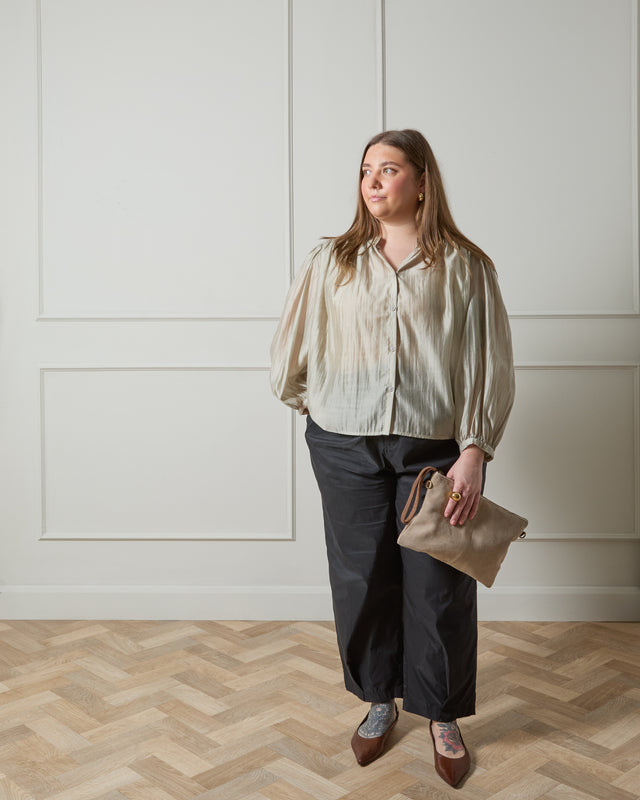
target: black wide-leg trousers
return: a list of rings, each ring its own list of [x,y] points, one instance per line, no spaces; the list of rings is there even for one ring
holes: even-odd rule
[[[396,435],[357,436],[328,432],[307,417],[306,439],[322,499],[329,572],[338,644],[346,688],[364,701],[379,702],[402,696],[405,710],[443,723],[474,714],[477,652],[477,607],[476,580],[429,556],[400,547],[396,540],[403,526],[399,519],[417,474],[427,464],[448,471],[460,454],[455,440],[432,440]]]

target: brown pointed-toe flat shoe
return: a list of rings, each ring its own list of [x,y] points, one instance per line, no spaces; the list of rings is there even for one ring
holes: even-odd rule
[[[397,706],[395,704],[395,717],[393,721],[387,729],[381,736],[373,738],[365,738],[359,735],[358,730],[361,725],[367,720],[368,713],[356,729],[351,740],[351,745],[359,765],[365,766],[379,757],[384,751],[387,738],[397,722],[399,714]]]
[[[461,734],[460,737],[461,741],[465,749],[465,755],[459,758],[450,758],[443,755],[437,751],[435,739],[432,728],[432,723],[430,723],[429,728],[433,744],[434,752],[434,766],[439,776],[452,787],[456,787],[470,769],[470,758]]]

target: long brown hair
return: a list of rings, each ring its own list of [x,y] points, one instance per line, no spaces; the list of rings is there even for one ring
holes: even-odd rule
[[[418,179],[425,173],[424,201],[419,204],[416,216],[418,235],[418,245],[426,267],[436,266],[443,261],[446,243],[458,250],[465,248],[493,267],[493,262],[481,249],[462,234],[455,224],[448,205],[441,175],[433,151],[424,136],[417,130],[406,129],[384,131],[371,138],[364,149],[360,164],[357,208],[353,223],[344,234],[334,237],[325,237],[333,240],[332,251],[338,267],[337,284],[350,281],[355,269],[358,252],[363,245],[382,234],[379,221],[371,215],[364,201],[360,188],[362,176],[362,164],[370,147],[380,143],[395,147],[402,151],[413,168]]]

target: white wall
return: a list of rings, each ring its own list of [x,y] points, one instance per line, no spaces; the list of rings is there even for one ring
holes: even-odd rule
[[[292,0],[4,0],[0,3],[1,215],[7,224],[0,241],[1,459],[0,617],[290,618],[331,617],[320,504],[302,434],[304,423],[269,396],[268,347],[291,275],[318,237],[343,231],[353,216],[358,158],[365,140],[384,127],[416,127],[426,133],[439,159],[457,223],[495,259],[513,326],[518,394],[510,426],[489,472],[487,494],[531,518],[528,540],[513,547],[493,589],[480,591],[480,615],[494,619],[638,619],[640,612],[640,321],[638,241],[638,0],[460,0]]]

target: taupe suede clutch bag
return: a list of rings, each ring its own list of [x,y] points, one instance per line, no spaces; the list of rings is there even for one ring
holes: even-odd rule
[[[444,515],[445,508],[453,492],[454,481],[432,467],[425,467],[416,478],[400,520],[406,525],[397,539],[399,545],[428,554],[471,576],[488,587],[492,586],[511,542],[525,537],[528,520],[481,496],[476,516],[462,525],[453,526]],[[418,507],[423,483],[426,488],[424,500],[418,511]]]

